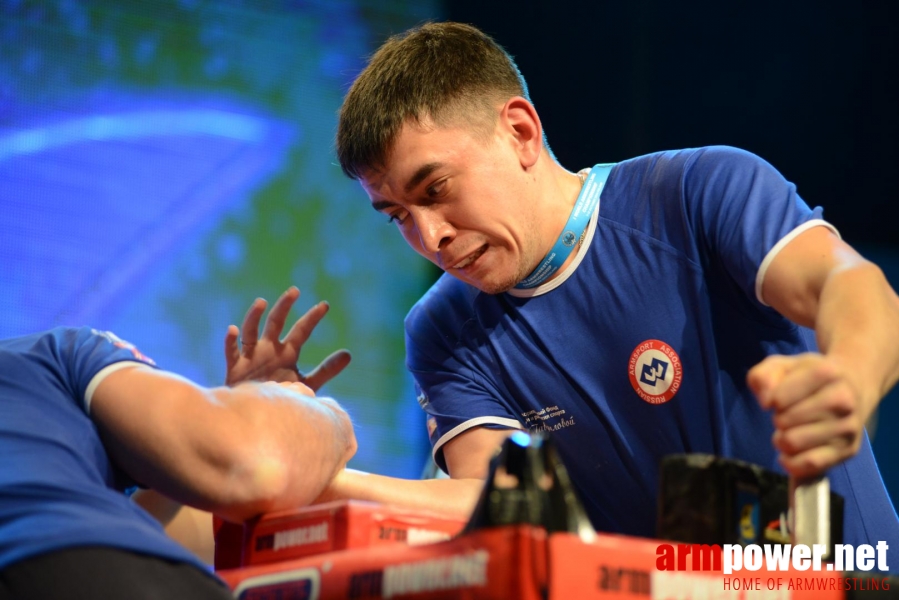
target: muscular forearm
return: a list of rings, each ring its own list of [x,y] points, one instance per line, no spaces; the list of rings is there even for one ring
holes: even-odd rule
[[[350,420],[334,401],[303,395],[292,387],[299,384],[246,384],[232,388],[204,389],[172,374],[135,366],[112,373],[96,389],[91,409],[111,456],[136,480],[181,503],[219,514],[231,520],[242,520],[263,512],[309,504],[354,453],[356,445]]]
[[[326,501],[351,499],[377,502],[406,508],[431,510],[440,514],[468,518],[476,505],[485,481],[474,479],[444,479],[408,480],[384,476],[348,469],[339,472],[325,492],[316,501],[317,503]]]
[[[244,518],[254,514],[309,504],[344,466],[357,448],[348,417],[335,402],[322,398],[312,398],[281,393],[280,389],[268,388],[263,394],[257,384],[248,384],[232,388],[221,388],[214,390],[216,397],[242,418],[241,435],[245,436],[246,444],[228,467],[226,482],[230,489],[219,507],[209,507],[224,515]]]
[[[899,378],[899,346],[895,341],[899,331],[899,299],[889,285],[880,269],[872,263],[861,261],[833,272],[827,279],[821,291],[815,328],[820,350],[827,355],[836,358],[855,373],[862,389],[860,389],[870,412]]]
[[[864,425],[881,399],[899,378],[899,346],[895,342],[899,329],[899,301],[878,267],[864,259],[853,249],[824,228],[816,227],[803,233],[789,243],[772,262],[765,277],[763,295],[771,306],[795,322],[815,329],[820,352],[769,356],[749,371],[746,380],[764,408],[772,410],[775,433],[772,440],[784,468],[797,478],[817,475],[857,453],[864,439]]]

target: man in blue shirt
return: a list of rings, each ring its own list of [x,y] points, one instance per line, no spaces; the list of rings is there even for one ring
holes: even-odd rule
[[[701,452],[745,460],[802,478],[828,473],[835,489],[846,498],[846,543],[890,542],[891,554],[899,550],[899,522],[873,459],[863,425],[899,376],[899,300],[877,266],[861,258],[770,164],[744,150],[720,147],[663,152],[573,172],[561,166],[546,146],[541,121],[514,62],[494,40],[471,26],[431,22],[386,41],[346,94],[340,115],[336,148],[343,171],[361,182],[374,209],[387,217],[414,250],[446,272],[406,318],[407,364],[419,388],[418,402],[426,412],[435,459],[453,480],[402,482],[341,471],[324,497],[362,497],[464,512],[470,510],[493,451],[515,429],[551,430],[592,520],[599,529],[645,536],[653,534],[659,462],[668,453]]]

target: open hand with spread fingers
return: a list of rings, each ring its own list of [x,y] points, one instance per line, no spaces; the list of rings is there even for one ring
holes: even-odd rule
[[[269,312],[261,336],[259,332],[260,321],[267,307],[266,299],[256,298],[247,312],[241,329],[234,325],[229,326],[225,337],[226,385],[232,385],[249,380],[264,381],[299,382],[316,391],[328,381],[337,375],[349,364],[351,357],[347,350],[338,350],[322,361],[316,368],[304,375],[299,372],[297,364],[302,347],[314,329],[329,310],[327,302],[318,302],[294,323],[285,337],[281,339],[287,316],[300,294],[298,288],[291,286],[280,297]]]

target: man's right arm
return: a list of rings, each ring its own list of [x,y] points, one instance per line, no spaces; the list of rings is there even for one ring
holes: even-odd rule
[[[249,383],[230,388],[203,388],[181,377],[140,365],[110,373],[98,386],[91,400],[91,412],[112,459],[135,480],[179,502],[221,515],[238,522],[264,512],[302,506],[314,500],[355,452],[356,442],[348,415],[331,399],[313,397],[310,389],[300,384]]]
[[[496,455],[503,442],[517,430],[513,429],[491,429],[484,427],[474,427],[458,435],[445,444],[442,448],[448,471],[452,478],[467,478],[486,479],[491,459]]]
[[[371,501],[414,509],[424,509],[468,519],[476,505],[488,474],[489,463],[505,439],[515,431],[511,429],[495,430],[482,427],[475,427],[455,437],[443,447],[444,454],[451,479],[408,480],[378,475],[347,469],[340,472],[316,502],[346,499]]]

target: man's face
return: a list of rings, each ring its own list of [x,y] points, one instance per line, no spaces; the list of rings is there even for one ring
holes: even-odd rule
[[[384,169],[380,171],[369,170],[360,180],[374,207],[396,225],[412,248],[445,271],[487,293],[495,294],[508,290],[529,274],[542,257],[539,247],[539,229],[532,196],[536,187],[519,159],[514,138],[499,124],[493,134],[486,138],[470,127],[421,125],[407,122],[398,136]]]

